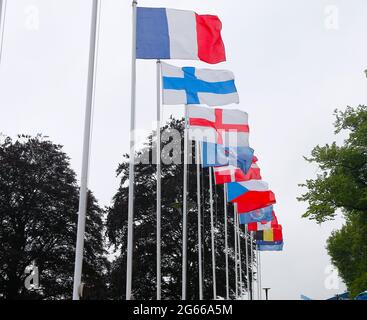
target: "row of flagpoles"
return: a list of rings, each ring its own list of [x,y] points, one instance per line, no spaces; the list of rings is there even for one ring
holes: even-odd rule
[[[257,296],[261,300],[261,274],[260,251],[280,251],[283,247],[282,227],[278,223],[272,206],[275,202],[275,197],[261,177],[254,151],[249,146],[248,138],[249,132],[247,113],[239,110],[210,108],[215,106],[240,103],[232,72],[224,70],[198,69],[191,67],[180,68],[161,62],[162,59],[200,60],[207,63],[215,64],[226,60],[224,46],[220,34],[222,25],[218,17],[209,15],[199,15],[191,11],[157,8],[137,8],[137,0],[132,2],[132,52],[130,142],[128,221],[126,284],[126,300],[132,299],[132,280],[134,205],[134,183],[136,88],[136,59],[157,59],[157,150],[157,197],[156,201],[157,263],[157,288],[156,299],[161,300],[161,149],[161,123],[162,105],[185,104],[183,201],[182,206],[183,221],[182,244],[182,299],[186,300],[187,276],[187,241],[188,149],[188,141],[195,141],[197,182],[199,298],[203,299],[203,287],[201,186],[200,181],[201,167],[209,169],[209,183],[213,297],[217,299],[214,213],[213,202],[213,178],[216,185],[223,185],[226,282],[226,299],[230,299],[228,244],[228,202],[233,203],[233,218],[235,249],[235,298],[242,298],[243,292],[241,240],[245,239],[246,286],[249,298],[253,298],[254,267],[256,263],[257,283]],[[99,20],[101,0],[92,0],[89,61],[81,179],[74,277],[73,299],[78,300],[80,296],[87,201],[92,116],[93,112],[98,48]],[[0,0],[0,62],[2,51],[6,0]],[[256,258],[253,248],[254,240],[256,244]],[[231,146],[233,133],[236,139]]]

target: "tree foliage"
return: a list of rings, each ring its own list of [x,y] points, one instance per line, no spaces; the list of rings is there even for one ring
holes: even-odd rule
[[[0,298],[11,299],[58,299],[71,297],[75,251],[78,202],[79,194],[75,174],[70,167],[69,158],[62,151],[61,145],[56,145],[41,136],[31,137],[22,135],[14,141],[8,137],[4,138],[0,144]],[[93,195],[89,192],[83,271],[83,281],[87,283],[90,288],[90,298],[100,298],[106,295],[106,280],[105,276],[108,266],[104,249],[102,211]],[[34,260],[39,269],[40,290],[29,291],[23,286],[26,275],[24,271]]]
[[[342,229],[333,233],[329,239],[327,248],[333,262],[338,269],[349,289],[355,294],[359,291],[367,290],[367,262],[366,258],[367,252],[366,242],[367,238],[367,121],[367,106],[360,106],[356,108],[347,107],[345,111],[336,111],[335,133],[338,134],[345,130],[348,135],[341,147],[335,143],[315,147],[312,151],[310,158],[306,158],[309,162],[318,164],[321,171],[316,178],[308,180],[300,186],[307,187],[307,192],[302,195],[299,200],[308,202],[308,208],[304,216],[315,220],[319,223],[334,219],[339,209],[344,214],[346,221]]]
[[[133,270],[133,295],[135,299],[155,299],[156,291],[156,165],[139,163],[135,167],[135,211]],[[162,299],[180,299],[181,295],[182,230],[183,158],[182,154],[180,163],[162,164]],[[125,298],[128,197],[129,158],[125,154],[123,162],[118,166],[117,175],[121,177],[120,187],[114,197],[112,205],[107,211],[107,232],[110,242],[116,247],[117,259],[112,263],[111,282],[112,297],[121,299]],[[198,243],[196,165],[190,163],[188,178],[189,191],[188,196],[188,284],[187,295],[188,299],[198,299]],[[202,204],[202,221],[204,269],[204,297],[208,299],[212,298],[212,288],[210,218],[208,185],[209,181],[208,170],[201,170]],[[215,209],[216,245],[216,261],[217,291],[220,296],[225,296],[225,265],[224,242],[224,217],[223,190],[221,186],[215,186],[216,190],[214,205]],[[172,155],[175,150],[183,151],[183,120],[172,120],[161,130],[167,134],[174,131],[179,133],[179,139],[170,139],[162,143],[161,147],[166,148],[171,144],[172,150],[168,154]],[[230,219],[228,227],[229,232],[231,295],[234,296],[234,252],[233,219]],[[154,141],[154,136],[150,136],[144,147],[138,154],[138,158],[153,158],[155,154]],[[233,217],[233,206],[228,206],[228,216]],[[245,282],[245,266],[242,260],[242,276]],[[195,153],[189,147],[191,157],[195,164]],[[244,242],[242,242],[242,252],[244,249]]]

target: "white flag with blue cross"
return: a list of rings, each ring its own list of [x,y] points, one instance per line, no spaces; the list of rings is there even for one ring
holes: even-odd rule
[[[163,104],[172,105],[185,104],[189,105],[194,104],[202,104],[210,106],[221,106],[234,103],[239,103],[239,98],[235,84],[233,72],[226,70],[201,69],[192,67],[183,67],[181,68],[164,63],[162,63]]]

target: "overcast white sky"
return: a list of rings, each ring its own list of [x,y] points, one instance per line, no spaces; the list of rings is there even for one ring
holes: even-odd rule
[[[285,246],[284,253],[262,253],[263,286],[271,287],[270,299],[299,299],[301,293],[316,299],[324,299],[344,290],[342,282],[338,290],[330,290],[325,285],[327,267],[330,263],[325,247],[326,241],[332,230],[341,227],[341,219],[319,226],[301,217],[307,205],[296,201],[302,190],[296,185],[316,175],[317,169],[304,161],[302,155],[308,155],[315,145],[333,141],[333,109],[367,103],[367,81],[363,72],[367,65],[367,43],[364,38],[367,27],[367,2],[363,0],[230,0],[174,1],[162,0],[158,1],[139,1],[140,6],[159,6],[194,10],[199,13],[218,14],[223,22],[223,37],[226,45],[228,61],[213,68],[226,68],[234,71],[241,100],[240,109],[248,112],[251,129],[251,144],[259,158],[263,176],[277,195],[276,212],[284,230]],[[73,169],[80,174],[88,58],[91,0],[8,0],[3,57],[0,69],[0,132],[13,136],[19,133],[48,135],[52,140],[65,146],[64,150],[71,156]],[[131,27],[131,2],[126,0],[102,0],[100,45],[90,178],[90,186],[102,205],[108,205],[118,185],[115,170],[122,154],[128,151],[129,136]],[[143,129],[151,129],[155,114],[155,61],[138,61],[138,81],[137,126]],[[165,107],[164,118],[172,114],[183,116],[183,107]],[[201,63],[191,63],[196,66],[205,66]]]

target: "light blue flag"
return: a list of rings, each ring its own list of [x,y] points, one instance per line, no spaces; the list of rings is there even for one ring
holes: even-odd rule
[[[253,161],[254,155],[254,150],[249,147],[226,147],[222,145],[213,143],[203,142],[202,147],[202,160],[203,167],[217,167],[231,165],[235,167],[239,168],[246,174],[250,168]]]
[[[240,224],[247,224],[255,222],[261,222],[266,221],[268,222],[273,220],[273,213],[272,215],[273,210],[273,206],[272,205],[267,207],[253,211],[248,213],[242,214],[239,215],[240,220]]]

